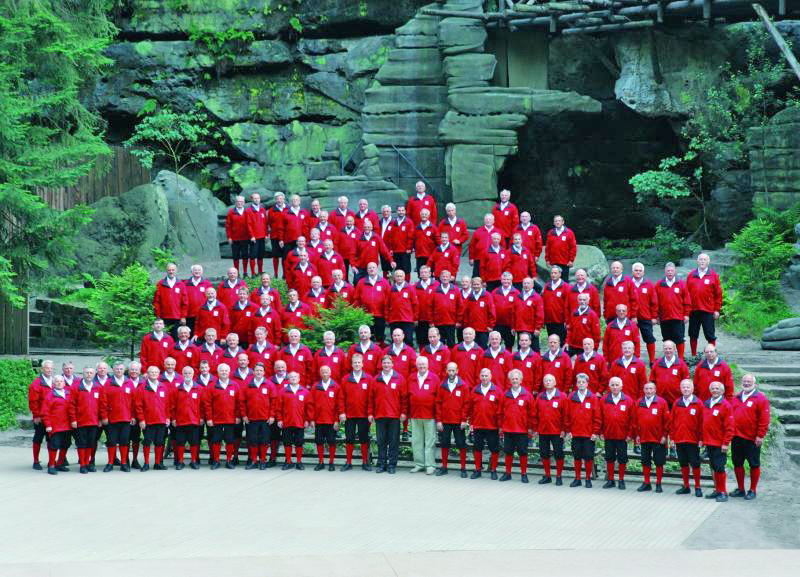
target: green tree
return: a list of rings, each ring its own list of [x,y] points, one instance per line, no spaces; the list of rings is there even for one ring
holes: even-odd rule
[[[72,264],[72,239],[81,226],[88,221],[90,213],[84,206],[61,212],[50,209],[36,194],[36,188],[70,186],[94,167],[98,159],[109,155],[109,150],[103,139],[103,125],[99,116],[82,103],[80,95],[93,87],[95,80],[111,63],[103,54],[116,30],[106,17],[107,1],[91,0],[80,2],[68,0],[0,0],[0,272],[0,297],[19,305],[25,302],[20,296],[39,275],[53,265]]]
[[[324,346],[323,341],[323,333],[329,330],[335,332],[337,345],[341,348],[345,349],[358,340],[358,328],[362,325],[372,326],[373,316],[359,307],[352,306],[343,299],[337,297],[331,309],[319,308],[319,317],[307,315],[302,318],[308,328],[303,331],[303,341],[313,352]]]

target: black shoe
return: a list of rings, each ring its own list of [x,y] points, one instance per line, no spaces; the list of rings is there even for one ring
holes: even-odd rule
[[[55,468],[60,472],[69,472],[69,468],[64,464],[60,464],[62,465],[59,465]]]
[[[691,490],[687,487],[681,487],[675,491],[675,494],[682,495],[691,493]]]
[[[743,498],[746,500],[753,500],[757,498],[757,494],[756,492],[752,490],[748,490],[746,496]]]
[[[448,474],[448,469],[446,468],[440,468],[436,470],[435,475],[436,476],[443,476]]]
[[[645,492],[653,490],[651,484],[643,482],[637,489],[637,492]]]
[[[295,465],[295,469],[298,470],[304,470],[305,467],[304,467],[303,463],[299,462],[298,461]]]
[[[641,454],[641,446],[639,445],[635,445],[633,450],[634,454],[639,455]]]
[[[467,473],[465,469],[462,469],[460,474],[461,478],[467,478]]]
[[[721,494],[717,491],[715,490],[704,497],[707,499],[717,499],[715,498]]]
[[[153,470],[157,470],[162,471],[168,469],[161,463],[157,463],[153,466]]]
[[[362,466],[362,470],[367,471],[371,471],[372,469],[372,467],[370,463],[363,463]]]
[[[216,470],[220,468],[220,463],[216,461],[215,461],[210,464],[210,469],[212,470]]]
[[[745,497],[747,493],[741,489],[738,488],[731,492],[729,496],[733,498],[738,498]]]
[[[508,481],[511,480],[511,476],[509,473],[505,473],[500,477],[499,481],[502,482]]]
[[[270,459],[266,464],[266,468],[272,468],[278,465],[275,459]]]
[[[626,488],[625,481],[620,479],[617,486],[619,490],[625,490]]]
[[[351,470],[353,468],[352,464],[348,463],[347,463],[340,468],[342,472]]]
[[[67,457],[65,457],[63,462],[62,464],[66,466],[69,466],[70,464]]]
[[[94,464],[90,464],[87,468],[90,473],[92,473],[96,472],[96,468]]]
[[[331,463],[328,465],[328,471],[332,472],[336,470],[335,464]]]
[[[258,469],[261,470],[266,470],[268,466],[269,465],[265,462],[260,462],[258,465]]]
[[[588,488],[592,488],[592,483],[591,479],[586,479],[585,482],[585,487]]]
[[[490,474],[490,479],[493,480],[498,480],[498,475],[496,471],[491,471]]]
[[[604,489],[607,489],[614,488],[616,485],[615,481],[611,480],[608,480],[603,486]]]
[[[695,495],[698,499],[699,498],[703,497],[703,494],[701,488],[696,488],[695,491]]]
[[[378,474],[386,472],[386,470],[384,466],[378,465],[375,470],[376,474]]]
[[[728,495],[725,493],[719,493],[716,498],[715,500],[718,502],[727,502],[728,500]]]
[[[40,462],[39,463],[38,461],[33,463],[32,468],[34,470],[43,470],[43,468]]]
[[[655,492],[658,493],[663,493],[662,485],[659,483],[657,483],[655,487]]]
[[[227,469],[232,470],[236,468],[236,464],[233,460],[226,462],[225,467]]]
[[[294,468],[294,464],[292,463],[287,462],[283,464],[281,468],[283,470],[288,470]]]
[[[314,467],[314,471],[319,471],[325,469],[325,465],[323,463],[319,463]]]
[[[56,467],[52,467],[48,466],[47,469],[47,473],[51,475],[57,475],[58,472]]]
[[[123,472],[130,472],[131,470],[131,466],[126,463],[121,466],[120,469]]]
[[[199,470],[200,468],[200,463],[198,462],[192,461],[191,463],[190,461],[189,467],[193,470]]]
[[[245,465],[245,470],[251,470],[256,469],[259,467],[258,463],[257,463],[252,462],[252,461]]]
[[[575,487],[580,487],[582,484],[581,480],[580,480],[576,478],[570,483],[570,487],[574,488]]]
[[[185,464],[182,462],[180,462],[175,465],[175,469],[178,470],[182,470],[185,468]]]
[[[113,465],[110,463],[103,468],[103,472],[105,473],[110,472],[113,470]]]
[[[556,486],[562,486],[563,484],[563,482],[562,477],[558,477],[557,475],[555,483]]]
[[[130,465],[132,469],[141,469],[141,466],[137,459],[135,459]]]
[[[88,474],[88,468],[84,466],[81,466],[79,470],[79,473],[82,474]]]
[[[395,474],[396,472],[396,467],[394,466],[389,466],[387,469],[387,473],[390,474]]]
[[[234,467],[239,465],[239,459],[238,455],[234,455],[235,456],[231,459],[234,465]]]
[[[145,464],[140,467],[140,472],[145,472],[149,470],[150,469],[150,465],[149,464]]]
[[[552,483],[552,478],[548,476],[544,476],[539,480],[538,484],[543,485]]]
[[[521,477],[521,482],[526,484],[529,483],[529,479],[527,474],[522,474]]]
[[[408,442],[409,440],[409,435],[407,432],[403,432],[401,436],[401,440],[404,442]]]
[[[248,465],[252,465],[253,463],[253,461],[248,457],[248,458],[246,462],[246,469]]]
[[[470,476],[471,479],[476,479],[481,477],[482,475],[481,471],[475,470]]]

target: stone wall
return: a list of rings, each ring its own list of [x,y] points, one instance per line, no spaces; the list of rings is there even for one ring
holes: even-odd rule
[[[749,129],[747,140],[750,161],[750,169],[749,173],[755,201],[777,209],[785,209],[800,202],[800,107],[786,108],[774,116],[766,126]]]

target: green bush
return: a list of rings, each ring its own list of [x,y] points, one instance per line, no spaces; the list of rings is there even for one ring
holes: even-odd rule
[[[337,344],[340,348],[345,349],[358,340],[358,328],[362,325],[371,325],[374,317],[362,309],[349,304],[341,298],[337,298],[332,309],[320,309],[320,316],[318,317],[308,315],[304,317],[304,322],[308,328],[303,331],[303,342],[314,351],[324,346],[322,337],[324,332],[330,330],[335,333]]]
[[[677,263],[680,259],[698,253],[701,247],[696,243],[680,236],[670,228],[659,225],[653,237],[640,239],[599,239],[596,244],[608,258],[619,259],[641,259],[647,262],[660,262],[673,261]]]
[[[27,389],[32,380],[36,377],[36,373],[33,369],[30,360],[23,359],[19,360],[12,360],[0,360],[0,430],[17,426],[17,415],[28,413]]]

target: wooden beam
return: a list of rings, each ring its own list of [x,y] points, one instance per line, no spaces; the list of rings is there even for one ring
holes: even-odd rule
[[[619,24],[612,24],[588,27],[575,27],[562,30],[562,34],[566,35],[579,34],[585,34],[611,31],[635,29],[640,29],[652,27],[655,23],[651,20],[642,20],[640,21],[630,22]]]
[[[780,17],[786,16],[786,0],[779,0],[778,5],[778,13]]]
[[[755,3],[752,6],[777,44],[780,50],[799,79],[800,79],[800,64],[778,29],[774,25],[766,11],[761,4]]]

